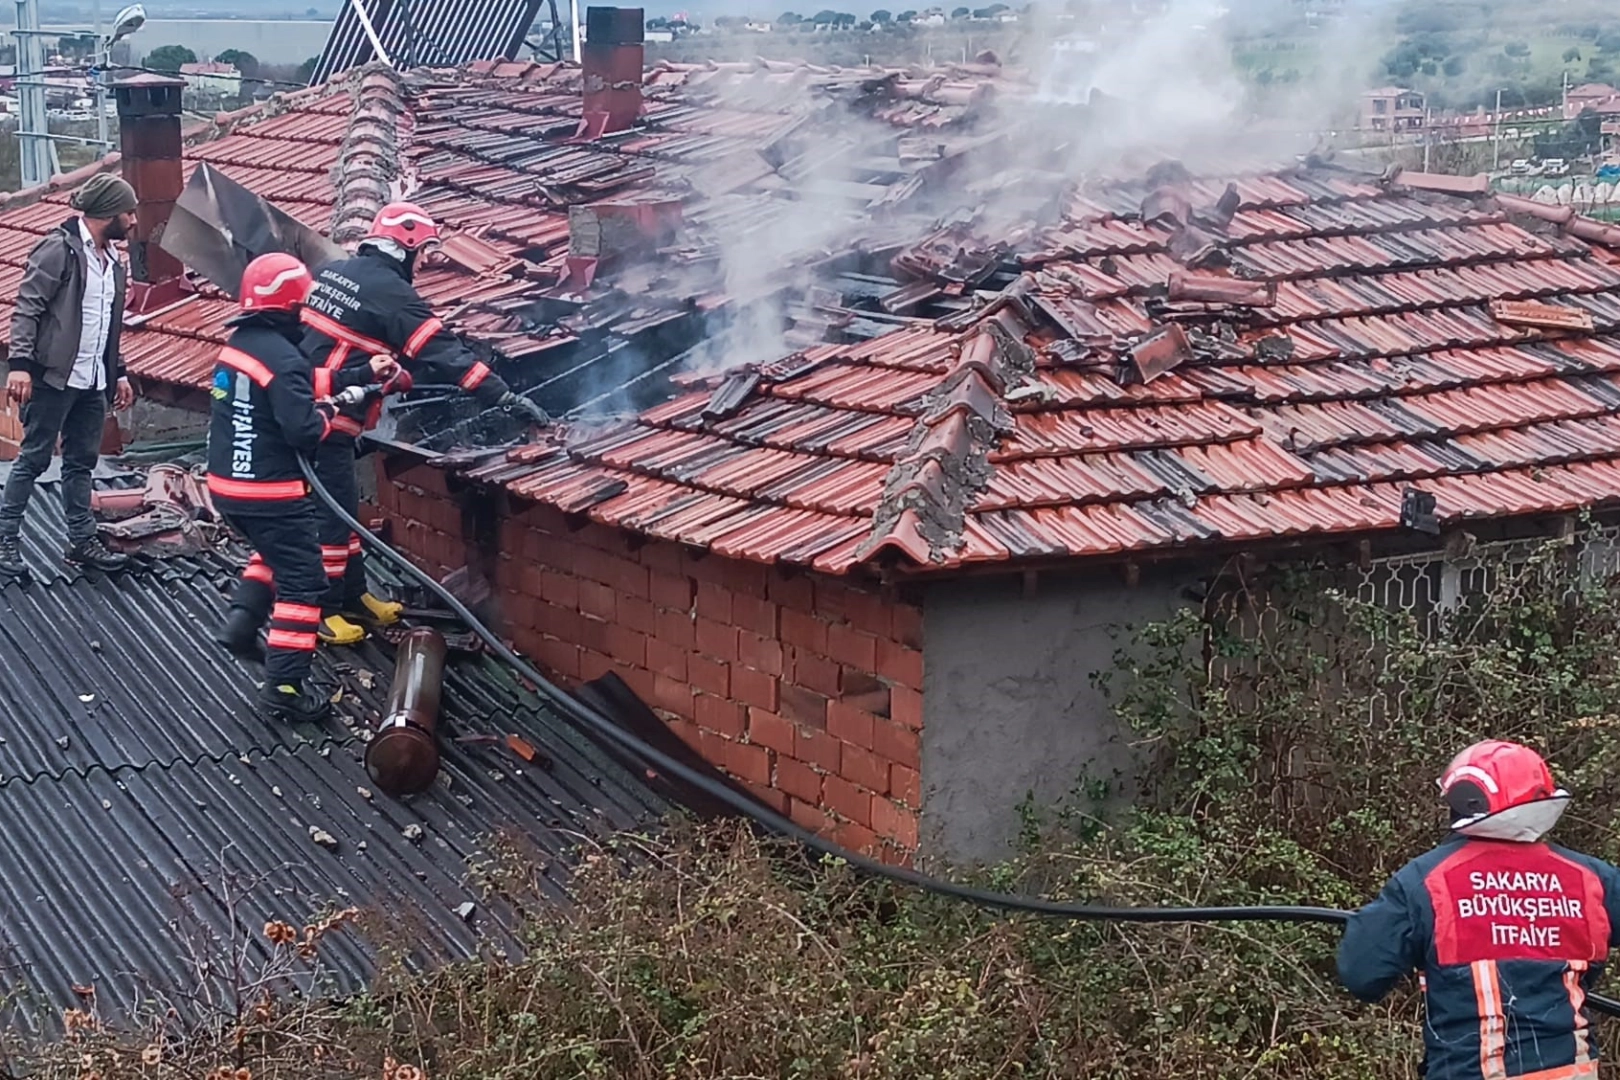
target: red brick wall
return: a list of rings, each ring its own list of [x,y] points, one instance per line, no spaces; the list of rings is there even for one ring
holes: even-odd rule
[[[0,461],[14,460],[18,454],[22,436],[20,417],[20,406],[10,400],[9,396],[0,391]]]
[[[23,435],[21,420],[21,406],[10,400],[4,392],[0,389],[0,461],[12,461],[18,456]],[[125,434],[116,420],[107,424],[101,449],[102,454],[114,454],[121,451],[122,445],[118,440],[123,438]]]
[[[922,709],[922,619],[919,607],[866,587],[817,575],[796,575],[659,541],[645,541],[591,522],[576,528],[558,511],[530,504],[509,505],[499,520],[498,555],[485,567],[501,599],[505,632],[521,650],[567,686],[614,671],[692,746],[799,824],[825,832],[848,846],[904,861],[917,846]],[[440,574],[460,567],[469,556],[460,512],[439,471],[420,465],[391,480],[379,472],[378,509],[392,521],[394,543]]]

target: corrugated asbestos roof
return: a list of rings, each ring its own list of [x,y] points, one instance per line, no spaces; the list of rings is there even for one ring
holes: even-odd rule
[[[226,605],[235,570],[214,553],[183,560],[142,559],[139,571],[109,576],[60,573],[51,563],[65,541],[52,484],[34,501],[26,535],[35,582],[0,586],[0,709],[9,720],[0,747],[0,968],[17,999],[7,1020],[32,1030],[50,1030],[64,1008],[84,1006],[75,988],[92,987],[103,1017],[127,1017],[156,1002],[195,1012],[196,957],[220,961],[236,941],[252,971],[269,955],[262,927],[276,918],[300,927],[324,912],[353,905],[382,913],[393,939],[426,960],[464,958],[482,949],[514,948],[503,909],[487,907],[472,868],[502,832],[537,854],[544,889],[563,897],[565,852],[578,841],[647,825],[668,809],[655,793],[549,712],[492,660],[466,656],[451,667],[440,730],[444,761],[439,787],[405,803],[373,791],[363,764],[364,740],[384,703],[391,675],[390,650],[377,645],[320,652],[315,675],[342,687],[339,716],[319,730],[270,725],[250,711],[255,675],[207,641]],[[375,952],[357,935],[338,932],[298,976],[340,994],[364,986]],[[506,745],[514,733],[551,760],[530,764]],[[334,844],[316,843],[310,829],[320,829]]]
[[[1015,245],[979,293],[980,307],[851,345],[824,345],[703,383],[621,425],[575,433],[564,446],[522,446],[471,471],[473,477],[605,523],[749,560],[809,565],[834,574],[886,557],[913,571],[1400,528],[1408,489],[1435,496],[1439,522],[1551,512],[1620,501],[1620,230],[1453,177],[1366,175],[1314,164],[1272,174],[1108,185],[1071,197],[1060,222]],[[937,292],[952,286],[997,239],[949,231],[895,256],[896,276]]]

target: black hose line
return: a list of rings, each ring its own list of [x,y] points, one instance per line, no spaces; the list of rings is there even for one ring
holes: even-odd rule
[[[566,717],[624,748],[649,766],[689,784],[758,823],[821,854],[840,859],[861,872],[942,896],[993,909],[1074,920],[1150,923],[1269,922],[1345,924],[1352,913],[1332,908],[1302,906],[1140,907],[1071,904],[961,885],[865,856],[834,843],[673,758],[615,724],[611,719],[554,685],[479,621],[456,596],[399,552],[381,540],[341,506],[324,485],[306,457],[299,454],[300,467],[315,494],[365,542],[444,602],[494,653],[534,684],[539,695]],[[1589,994],[1588,1003],[1598,1013],[1620,1017],[1620,1001]]]

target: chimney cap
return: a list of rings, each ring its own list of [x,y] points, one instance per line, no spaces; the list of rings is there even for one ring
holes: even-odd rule
[[[164,88],[169,87],[183,89],[188,85],[185,80],[177,76],[148,72],[143,72],[111,83],[113,89],[126,88],[134,89],[141,88]]]
[[[121,119],[145,117],[178,117],[182,111],[182,92],[188,84],[182,78],[149,73],[143,73],[112,83],[118,114]]]

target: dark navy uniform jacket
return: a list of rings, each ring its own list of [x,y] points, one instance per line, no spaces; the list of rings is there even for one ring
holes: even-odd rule
[[[301,334],[295,321],[283,327],[267,315],[241,316],[215,366],[212,388],[212,412],[208,443],[208,488],[221,510],[238,513],[278,514],[286,503],[304,498],[310,491],[298,463],[298,454],[311,454],[331,430],[330,421],[317,407],[312,390],[310,361],[295,341]]]
[[[1620,871],[1606,862],[1551,845],[1457,837],[1403,866],[1376,899],[1351,917],[1337,957],[1340,980],[1351,993],[1368,1002],[1380,1000],[1409,972],[1421,971],[1426,1004],[1426,1080],[1596,1080],[1598,1053],[1584,1000],[1600,975],[1620,920]]]
[[[369,358],[372,354],[393,356],[406,371],[421,370],[437,381],[454,383],[487,406],[504,396],[509,387],[442,324],[412,285],[403,264],[381,253],[366,250],[321,267],[300,315],[307,329],[302,345],[313,361],[313,388],[319,398],[371,381]],[[333,423],[339,435],[356,436],[376,425],[382,402],[376,399],[367,411],[345,410]]]

